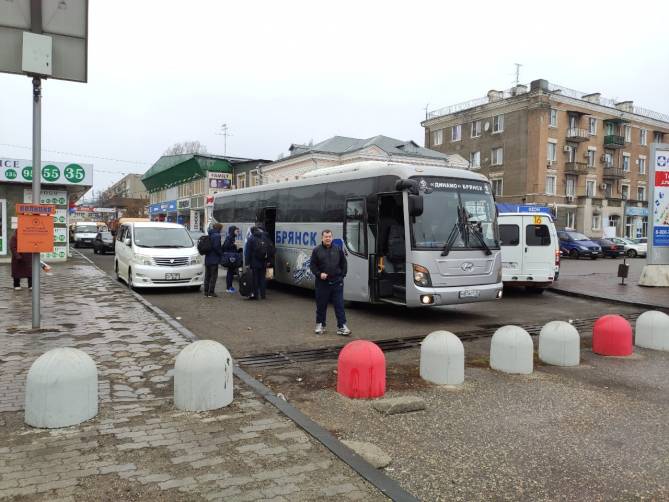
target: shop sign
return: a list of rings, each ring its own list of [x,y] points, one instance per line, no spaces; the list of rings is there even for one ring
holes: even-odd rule
[[[626,208],[625,214],[628,216],[636,216],[647,217],[649,213],[647,208],[643,207],[637,207],[631,206]]]
[[[212,172],[208,172],[208,183],[209,189],[229,189],[232,184],[232,174],[228,173]]]
[[[49,162],[43,162],[41,165],[41,183],[50,184],[92,186],[93,176],[93,166],[89,164]],[[0,157],[0,182],[28,183],[32,183],[33,175],[32,160],[4,158]]]
[[[185,210],[190,208],[190,199],[182,199],[177,201],[177,209],[180,210]]]
[[[157,214],[176,211],[176,199],[171,201],[166,201],[159,203],[149,205],[149,210],[150,214]]]
[[[206,198],[206,206],[209,207],[213,206],[214,202],[214,196],[212,195],[208,195]]]
[[[40,190],[40,204],[53,204],[57,206],[66,206],[68,201],[67,192],[63,191],[55,190]],[[28,203],[32,203],[32,189],[24,189],[24,202]]]

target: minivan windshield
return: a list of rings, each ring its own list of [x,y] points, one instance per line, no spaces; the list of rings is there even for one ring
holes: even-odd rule
[[[194,246],[193,242],[185,228],[135,227],[134,237],[136,246],[150,248],[189,248]]]
[[[588,241],[591,239],[589,238],[583,234],[576,232],[568,232],[568,234],[571,238],[572,240],[579,241]]]
[[[455,234],[450,249],[480,249],[485,248],[474,233],[478,233],[488,248],[499,248],[499,242],[495,204],[488,183],[482,181],[435,177],[419,177],[418,180],[423,191],[423,213],[415,218],[412,225],[413,247],[419,249],[444,249],[452,233]],[[458,213],[459,209],[465,209],[459,213],[465,215],[470,225],[461,225],[468,222],[459,221]]]
[[[98,229],[96,225],[77,225],[75,228],[75,233],[97,233]]]

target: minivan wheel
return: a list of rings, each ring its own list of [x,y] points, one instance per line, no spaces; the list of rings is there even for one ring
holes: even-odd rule
[[[116,280],[120,282],[121,280],[119,273],[118,263],[119,262],[115,260],[115,264],[114,268],[116,279]]]
[[[130,267],[128,270],[127,283],[127,285],[130,290],[134,290],[134,287],[132,279],[132,272]]]
[[[637,254],[636,250],[632,249],[631,249],[627,251],[627,256],[631,258],[635,258],[637,255]]]
[[[591,258],[591,260],[596,260],[598,258],[597,255],[593,255],[589,258]]]

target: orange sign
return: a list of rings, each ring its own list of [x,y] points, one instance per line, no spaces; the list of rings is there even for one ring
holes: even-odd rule
[[[27,253],[52,252],[54,245],[54,220],[52,216],[29,215],[18,215],[17,242],[17,249],[19,253]]]

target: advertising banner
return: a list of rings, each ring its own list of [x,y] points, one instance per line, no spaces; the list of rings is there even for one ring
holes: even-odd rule
[[[669,150],[663,150],[657,147],[655,153],[653,160],[654,170],[654,185],[652,205],[653,209],[653,213],[652,217],[653,223],[653,246],[657,248],[662,247],[669,247]]]
[[[211,194],[211,190],[229,189],[232,184],[232,174],[228,173],[214,172],[208,172],[208,185]]]
[[[69,243],[69,237],[67,229],[68,221],[68,201],[67,192],[59,190],[40,190],[40,202],[43,204],[52,204],[56,206],[56,210],[53,219],[53,226],[52,239],[54,246],[52,250],[41,254],[41,259],[48,262],[63,261],[67,260],[67,251]],[[24,203],[32,203],[32,189],[24,189]]]
[[[8,251],[7,246],[8,241],[7,230],[7,209],[6,200],[3,198],[0,202],[0,256],[7,255]]]

